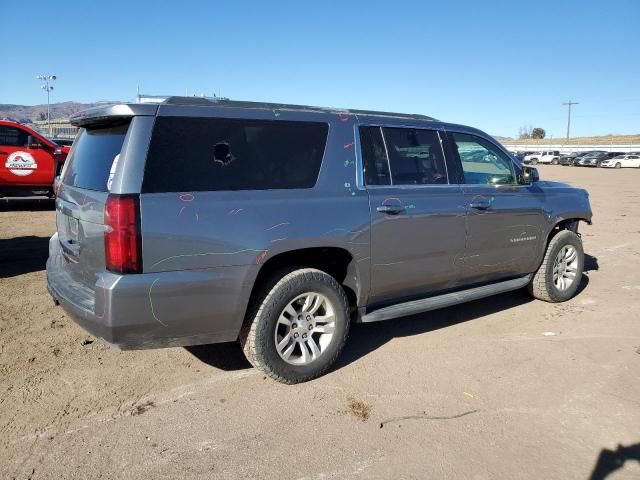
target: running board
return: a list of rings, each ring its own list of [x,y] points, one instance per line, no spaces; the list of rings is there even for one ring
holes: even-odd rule
[[[365,323],[381,321],[425,312],[450,306],[522,288],[530,282],[531,274],[527,276],[497,283],[473,288],[466,290],[444,294],[424,299],[407,302],[378,309],[366,314],[361,317],[361,322]]]

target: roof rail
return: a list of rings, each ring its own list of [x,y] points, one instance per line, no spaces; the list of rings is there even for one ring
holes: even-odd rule
[[[302,111],[310,111],[328,113],[359,114],[365,115],[397,117],[424,120],[436,120],[432,117],[418,114],[410,114],[363,110],[307,106],[276,103],[233,100],[224,97],[208,98],[204,97],[172,96],[163,101],[162,104],[170,105],[201,106],[214,106],[224,107],[247,108]]]
[[[219,99],[212,99],[203,97],[181,96],[172,96],[165,99],[161,104],[174,105],[199,105],[210,106],[218,103]]]

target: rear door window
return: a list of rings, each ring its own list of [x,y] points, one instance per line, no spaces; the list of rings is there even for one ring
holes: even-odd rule
[[[96,191],[108,191],[108,183],[110,171],[115,158],[120,154],[129,125],[127,124],[82,130],[76,140],[65,165],[62,181],[65,185]]]
[[[164,192],[243,190],[294,189],[312,188],[317,180],[325,148],[328,132],[328,124],[316,122],[211,118],[167,117],[157,117],[146,162],[142,191],[146,193]]]
[[[377,126],[363,126],[359,128],[364,170],[364,176],[366,185],[389,185],[390,181],[389,164],[382,134],[381,128]]]
[[[387,154],[388,154],[392,180],[392,185],[421,185],[444,184],[448,183],[447,171],[443,151],[437,131],[430,130],[407,128],[388,128],[384,127],[383,131]]]
[[[444,154],[438,133],[433,130],[406,128],[364,126],[359,128],[363,161],[365,181],[367,185],[425,185],[448,184],[448,177]]]

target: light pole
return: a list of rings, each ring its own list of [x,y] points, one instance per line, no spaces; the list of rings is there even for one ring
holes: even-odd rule
[[[36,77],[44,83],[40,87],[47,92],[47,119],[49,134],[50,138],[52,135],[52,131],[50,121],[50,93],[54,88],[50,83],[56,80],[57,77],[54,75],[49,75],[41,74]]]

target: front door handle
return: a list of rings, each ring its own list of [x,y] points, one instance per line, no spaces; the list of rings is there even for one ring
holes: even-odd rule
[[[491,208],[491,202],[487,200],[478,200],[470,203],[470,208],[478,210],[487,210]]]
[[[387,213],[385,214],[395,215],[401,213],[405,211],[405,207],[401,205],[382,205],[377,207],[377,211],[381,213]]]

